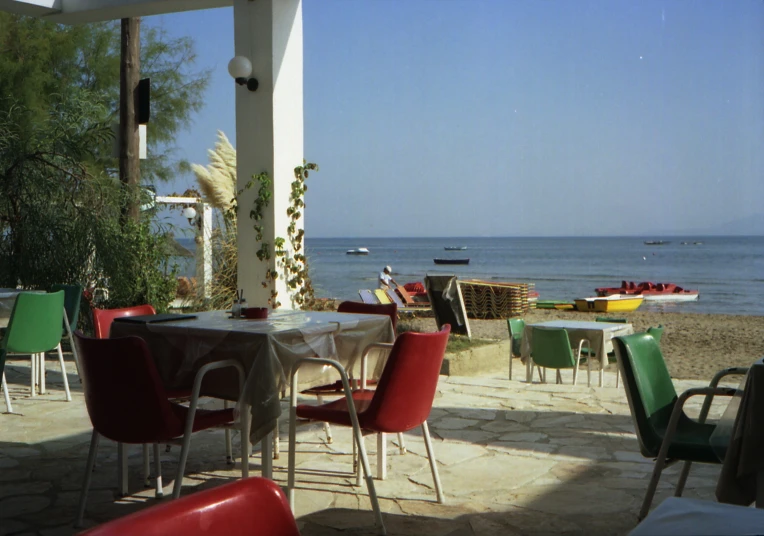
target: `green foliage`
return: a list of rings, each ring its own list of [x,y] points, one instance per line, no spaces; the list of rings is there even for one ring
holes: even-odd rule
[[[91,269],[94,274],[101,274],[97,285],[109,288],[109,297],[105,305],[110,308],[131,306],[138,304],[152,304],[160,312],[166,311],[169,304],[174,298],[177,285],[176,274],[176,267],[168,265],[168,258],[165,246],[166,238],[163,234],[154,232],[150,222],[144,221],[139,223],[129,222],[120,225],[115,218],[108,226],[100,225],[94,241],[95,251],[94,261]]]
[[[97,97],[84,90],[79,90],[64,98],[52,101],[48,116],[34,121],[28,119],[34,112],[16,104],[3,102],[5,111],[0,112],[0,255],[5,260],[0,265],[0,286],[47,289],[54,283],[81,283],[84,287],[104,286],[111,292],[107,307],[151,303],[161,310],[167,306],[174,296],[175,276],[166,267],[166,253],[163,236],[152,231],[150,222],[120,224],[120,207],[126,194],[115,179],[99,171],[93,148],[110,138],[111,130],[107,125],[106,114]],[[28,129],[18,129],[20,124],[28,124]]]
[[[50,109],[57,96],[68,97],[84,89],[99,98],[110,122],[118,122],[120,51],[120,29],[118,21],[74,26],[63,26],[39,19],[0,12],[0,100],[10,97],[29,111],[25,122],[15,125],[19,132],[33,128],[35,123],[47,120]],[[171,39],[163,29],[152,27],[143,23],[141,39],[141,77],[151,77],[151,120],[148,126],[148,159],[141,163],[143,182],[170,179],[176,168],[185,164],[172,162],[173,142],[178,132],[189,125],[193,113],[201,109],[210,71],[198,71],[193,68],[196,57],[192,40],[186,37]],[[103,169],[116,168],[116,160],[111,156],[112,140],[102,140],[92,149]]]
[[[291,291],[290,295],[292,304],[300,308],[310,308],[315,300],[314,291],[309,274],[307,258],[304,254],[304,230],[296,228],[304,207],[304,195],[307,190],[305,183],[311,170],[318,170],[316,163],[308,163],[304,160],[303,165],[294,168],[295,180],[291,183],[290,204],[286,212],[290,220],[287,230],[287,239],[275,236],[273,247],[276,258],[277,270],[268,269],[262,284],[263,288],[272,288],[268,302],[274,310],[281,306],[275,284],[279,277],[279,268],[282,273],[286,284]],[[253,226],[256,232],[256,240],[261,244],[256,254],[260,261],[267,261],[271,259],[271,244],[263,239],[263,230],[262,221],[265,209],[270,203],[272,196],[272,182],[267,173],[263,172],[253,176],[244,189],[258,185],[258,194],[249,215],[254,222]]]

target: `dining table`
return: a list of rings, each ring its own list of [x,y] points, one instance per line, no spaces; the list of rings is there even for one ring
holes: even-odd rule
[[[34,292],[39,293],[44,291],[9,288],[0,288],[0,327],[7,327],[13,309],[18,295],[23,292]]]
[[[521,348],[521,357],[526,366],[526,382],[532,383],[531,351],[534,327],[561,328],[566,330],[572,346],[577,346],[580,341],[584,339],[590,341],[592,351],[600,363],[600,372],[599,387],[604,386],[604,370],[608,362],[607,354],[613,350],[612,339],[617,336],[634,334],[633,326],[628,323],[616,323],[589,321],[566,320],[562,319],[530,324],[526,324],[523,333]]]
[[[246,375],[243,392],[240,397],[235,369],[227,368],[210,371],[202,383],[202,395],[235,401],[238,416],[250,415],[250,442],[262,441],[262,474],[269,478],[272,470],[272,433],[277,426],[281,411],[281,396],[285,392],[295,363],[301,358],[316,357],[336,359],[349,372],[360,365],[363,350],[371,343],[394,341],[394,333],[390,318],[384,315],[288,310],[270,311],[266,319],[233,318],[227,311],[198,312],[191,315],[163,316],[164,321],[136,322],[118,318],[111,326],[110,337],[139,336],[145,340],[151,351],[163,383],[170,389],[187,387],[193,383],[194,374],[204,365],[216,361],[234,359],[243,365]],[[300,388],[306,388],[327,382],[327,368],[321,365],[301,365],[300,370]],[[379,378],[388,354],[380,352],[369,357],[367,372],[370,378]]]

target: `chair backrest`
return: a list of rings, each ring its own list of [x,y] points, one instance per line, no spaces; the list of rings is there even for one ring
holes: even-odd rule
[[[80,362],[80,370],[88,413],[94,428],[98,433],[112,440],[127,443],[150,443],[181,436],[183,432],[183,422],[173,411],[149,350],[144,340],[134,336],[111,339],[88,338],[78,331],[74,334]]]
[[[525,322],[523,318],[509,318],[507,322],[509,333],[511,347],[511,351],[514,356],[521,356],[521,349],[522,339],[525,327]]]
[[[8,352],[17,353],[37,353],[47,351],[57,347],[61,340],[64,309],[64,291],[52,293],[21,292],[17,297],[9,320],[7,330],[2,345]]]
[[[76,330],[79,317],[81,301],[83,290],[83,286],[78,284],[67,285],[59,284],[51,286],[51,292],[56,292],[62,289],[65,293],[64,304],[69,324],[72,331]],[[62,327],[65,331],[65,326]]]
[[[367,409],[359,414],[359,422],[362,428],[380,432],[405,432],[422,424],[430,414],[450,331],[450,325],[445,324],[440,331],[432,333],[405,332],[398,336],[390,353],[376,389]]]
[[[395,303],[381,304],[373,304],[349,301],[342,301],[336,310],[341,313],[372,314],[386,315],[390,317],[393,329],[394,333],[397,325],[397,306]]]
[[[93,309],[93,318],[94,334],[96,338],[108,338],[112,322],[117,318],[133,316],[149,315],[156,314],[154,307],[150,305],[140,305],[131,307],[114,309]]]
[[[645,332],[631,335],[615,337],[613,340],[621,373],[624,379],[624,385],[642,454],[646,456],[657,456],[665,430],[677,399],[677,394],[658,344],[652,336]]]
[[[660,325],[656,327],[650,327],[647,329],[647,333],[653,336],[653,337],[656,341],[656,342],[660,343],[664,329],[665,329],[663,325]]]
[[[575,368],[576,362],[570,343],[569,337],[567,332],[564,328],[542,327],[538,327],[534,326],[531,341],[531,355],[533,363],[543,367],[559,369],[562,368]]]
[[[277,483],[264,478],[254,477],[225,484],[171,501],[156,505],[90,529],[82,534],[89,536],[118,536],[131,534],[146,536],[197,536],[213,534],[232,536],[299,536],[299,531],[287,500]]]

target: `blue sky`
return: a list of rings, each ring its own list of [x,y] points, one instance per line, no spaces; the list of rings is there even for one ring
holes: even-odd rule
[[[306,229],[309,236],[535,236],[665,234],[713,230],[734,219],[763,218],[764,179],[764,2],[751,0],[690,2],[639,0],[516,0],[303,0],[304,56],[305,157],[321,166],[309,183]],[[228,8],[145,18],[143,24],[162,25],[172,34],[195,37],[199,66],[213,70],[205,107],[195,118],[193,128],[177,137],[181,156],[204,165],[219,128],[234,139],[234,84],[226,69],[233,52],[233,10]],[[183,177],[159,189],[182,191],[194,178]]]

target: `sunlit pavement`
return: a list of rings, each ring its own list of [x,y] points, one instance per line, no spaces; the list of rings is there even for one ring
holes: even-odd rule
[[[565,385],[532,384],[495,377],[442,377],[429,423],[446,501],[438,505],[420,430],[405,433],[406,454],[400,454],[395,436],[388,437],[387,480],[375,481],[389,535],[625,534],[637,524],[636,516],[653,464],[640,455],[623,389],[614,387],[615,373],[608,371],[605,388],[570,385],[568,373]],[[67,362],[73,402],[65,402],[58,365],[48,360],[48,393],[33,399],[29,395],[29,359],[12,360],[5,366],[15,414],[0,414],[0,535],[19,534],[66,535],[78,532],[72,528],[88,450],[91,429],[80,384],[71,361]],[[375,534],[371,509],[365,487],[354,487],[350,430],[333,426],[334,441],[328,445],[320,423],[298,427],[296,514],[303,535]],[[129,446],[130,493],[118,498],[116,444],[102,440],[88,501],[85,528],[158,503],[142,481],[142,448]],[[184,480],[183,495],[240,477],[240,465],[226,466],[223,431],[208,431],[195,434]],[[712,499],[720,466],[694,465],[684,496]],[[171,492],[179,446],[168,453],[162,447],[163,475],[166,496]],[[282,419],[282,456],[274,462],[274,478],[286,485],[287,423]],[[679,470],[679,464],[665,471],[654,505],[671,495]],[[376,476],[376,439],[366,437],[373,472]],[[249,460],[253,475],[260,471],[258,449]],[[695,381],[676,381],[678,391],[701,384]]]

